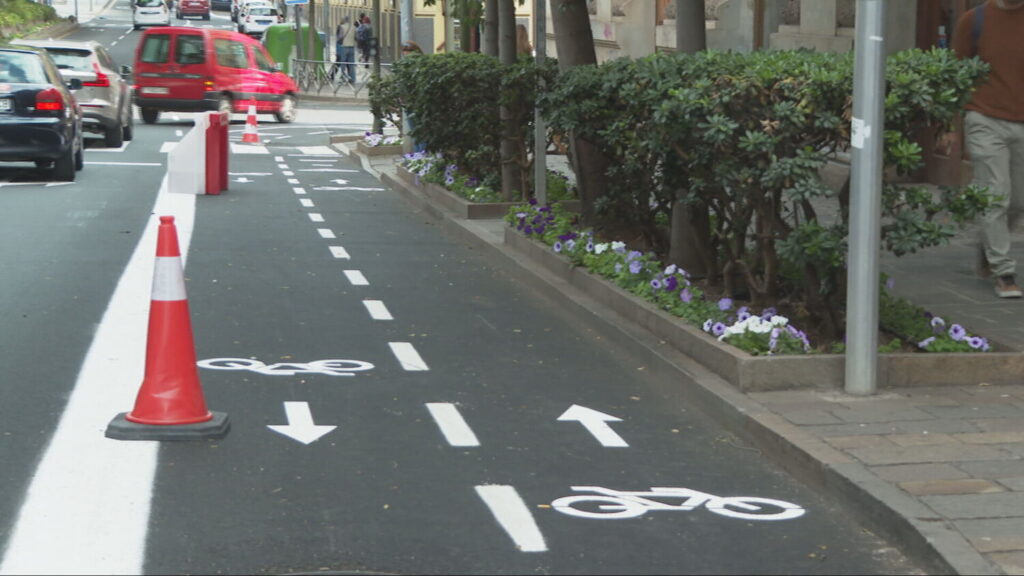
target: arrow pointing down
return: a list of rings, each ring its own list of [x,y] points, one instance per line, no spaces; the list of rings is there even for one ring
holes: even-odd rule
[[[595,410],[574,404],[559,417],[557,421],[577,421],[605,447],[629,447],[626,443],[606,422],[618,422],[622,419]]]
[[[338,426],[314,425],[308,402],[284,402],[284,406],[288,425],[268,425],[267,427],[274,431],[289,437],[306,445],[316,441],[333,430]]]

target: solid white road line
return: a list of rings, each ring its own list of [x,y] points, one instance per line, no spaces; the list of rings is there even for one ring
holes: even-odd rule
[[[474,433],[465,421],[454,404],[448,403],[427,403],[426,406],[443,434],[451,446],[458,447],[475,447],[481,445]]]
[[[524,552],[544,552],[548,550],[543,536],[535,522],[531,512],[513,487],[504,485],[483,485],[476,487],[476,492],[488,507],[500,525],[508,534],[519,549]]]
[[[346,277],[350,282],[354,286],[368,286],[369,284],[368,280],[365,277],[359,270],[345,270],[344,273]]]
[[[429,368],[422,359],[411,343],[405,342],[391,342],[389,345],[393,353],[399,361],[403,369],[410,371],[428,371]]]
[[[393,320],[392,316],[382,301],[378,300],[364,300],[363,303],[373,320]]]
[[[323,216],[319,213],[309,213],[308,215],[310,220],[313,222],[321,223],[325,221]]]
[[[1,574],[142,574],[146,539],[159,442],[119,441],[103,437],[108,423],[117,413],[130,410],[144,376],[147,330],[158,223],[161,215],[175,215],[182,258],[187,254],[194,218],[195,195],[167,193],[165,177],[148,225],[119,281],[99,325],[53,437],[37,467],[20,510],[0,566]]]
[[[328,239],[332,239],[337,238],[331,229],[322,228],[318,230],[318,234],[323,238]]]

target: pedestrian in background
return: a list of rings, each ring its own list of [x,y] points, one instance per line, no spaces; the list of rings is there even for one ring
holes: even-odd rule
[[[343,74],[347,74],[350,83],[354,84],[356,80],[355,47],[356,43],[356,31],[349,16],[344,16],[336,31],[336,70],[340,69]],[[332,70],[332,81],[334,76]]]
[[[533,48],[529,40],[528,30],[524,24],[517,24],[516,29],[516,43],[517,55],[524,55],[531,56],[533,53]]]
[[[979,57],[991,66],[987,81],[976,89],[966,107],[964,126],[967,147],[973,171],[972,184],[987,187],[995,196],[992,204],[981,218],[978,272],[983,276],[995,276],[995,294],[1002,298],[1019,298],[1023,294],[1015,279],[1015,261],[1010,255],[1011,242],[1010,233],[1024,203],[1024,76],[1021,72],[1024,58],[1024,0],[987,0],[984,4],[962,15],[954,30],[953,48],[959,58]]]
[[[357,33],[357,43],[361,56],[361,60],[368,69],[371,55],[373,40],[373,28],[369,17],[362,13],[361,18],[361,24]]]

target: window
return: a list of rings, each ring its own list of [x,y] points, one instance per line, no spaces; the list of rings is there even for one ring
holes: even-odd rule
[[[146,37],[145,41],[142,47],[140,58],[141,62],[148,63],[167,63],[169,55],[170,36],[165,34],[154,34]]]
[[[46,48],[55,64],[60,68],[68,68],[80,71],[93,71],[90,52],[81,50],[60,48]]]
[[[233,68],[240,68],[244,69],[248,68],[248,59],[245,45],[237,41],[225,39],[216,39],[214,43],[214,47],[216,54],[217,62],[222,66]]]
[[[46,76],[40,57],[35,54],[15,53],[10,52],[0,54],[0,81],[15,83],[34,83],[41,84],[49,82]]]
[[[253,54],[256,65],[259,70],[265,72],[274,72],[275,70],[268,57],[264,54],[262,46],[253,46]]]
[[[205,62],[204,37],[197,35],[183,35],[177,36],[177,43],[175,52],[177,63],[184,65],[193,64],[201,64]]]

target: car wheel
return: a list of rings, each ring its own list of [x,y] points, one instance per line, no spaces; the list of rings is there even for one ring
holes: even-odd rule
[[[133,30],[139,30],[141,27],[139,25],[135,24],[133,26]]]
[[[74,181],[75,177],[75,154],[73,145],[68,147],[65,153],[54,162],[52,173],[54,178],[59,181]]]
[[[297,115],[296,100],[294,96],[290,95],[285,95],[280,104],[278,111],[274,114],[276,120],[280,123],[290,123],[294,121]]]
[[[230,115],[233,111],[233,103],[230,97],[226,96],[221,96],[218,101],[217,108],[217,112],[222,113],[226,113]]]
[[[118,148],[122,146],[124,142],[124,135],[122,126],[118,125],[110,126],[105,129],[104,139],[105,146],[109,148]]]
[[[154,124],[158,121],[159,115],[159,111],[155,109],[151,108],[141,108],[141,116],[143,120],[146,124]]]
[[[122,132],[122,136],[124,141],[128,141],[132,140],[134,131],[133,128],[134,122],[133,117],[129,113],[127,122],[121,128]]]
[[[210,14],[208,13],[207,13],[203,16],[203,20],[209,21],[211,18]]]

